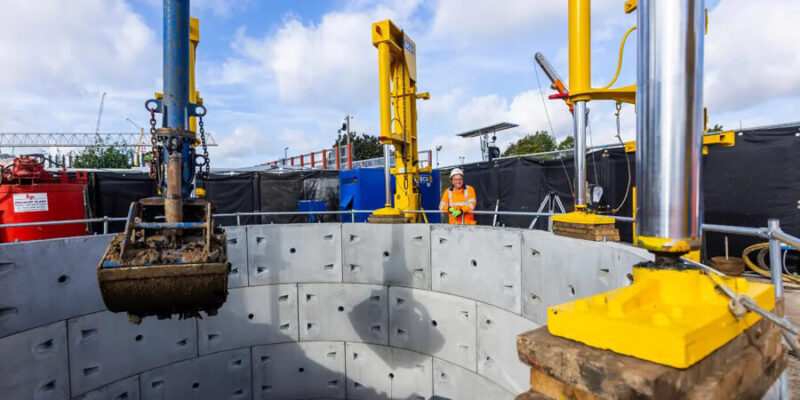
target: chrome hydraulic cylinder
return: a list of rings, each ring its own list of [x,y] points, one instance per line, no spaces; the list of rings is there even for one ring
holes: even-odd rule
[[[701,219],[701,174],[703,75],[703,57],[705,12],[703,0],[639,0],[638,7],[637,133],[636,169],[637,191],[636,232],[640,246],[656,252],[685,253],[699,246]]]

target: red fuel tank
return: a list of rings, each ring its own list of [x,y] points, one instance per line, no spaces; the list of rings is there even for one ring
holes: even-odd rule
[[[70,178],[66,171],[52,173],[44,170],[43,162],[32,156],[22,156],[15,159],[13,164],[3,167],[0,173],[2,179],[0,186],[0,224],[85,219],[86,171],[78,171],[75,178]],[[8,228],[0,228],[0,243],[88,235],[86,223],[72,223],[74,224],[44,225]]]

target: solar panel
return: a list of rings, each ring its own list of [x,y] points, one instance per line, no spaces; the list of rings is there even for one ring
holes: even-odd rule
[[[482,136],[480,135],[488,134],[516,127],[519,125],[507,122],[502,122],[496,124],[474,130],[469,131],[457,134],[456,136],[465,137],[463,138],[469,137]]]

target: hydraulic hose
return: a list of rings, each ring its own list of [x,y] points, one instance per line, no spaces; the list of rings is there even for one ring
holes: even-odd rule
[[[600,89],[607,89],[611,87],[616,81],[620,73],[623,59],[623,54],[626,40],[630,33],[636,29],[635,25],[627,30],[623,37],[621,41],[618,62],[617,68],[615,74],[610,83]]]
[[[770,269],[766,262],[766,253],[769,247],[769,242],[765,242],[749,246],[742,252],[742,258],[747,266],[754,271],[763,276],[769,278],[771,277]],[[784,273],[783,278],[796,283],[800,283],[800,278],[789,274]],[[750,254],[756,251],[760,251],[757,257],[757,264],[751,261]]]

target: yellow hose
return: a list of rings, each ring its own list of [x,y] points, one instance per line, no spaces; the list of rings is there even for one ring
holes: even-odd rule
[[[762,261],[764,260],[759,260],[759,266],[752,262],[749,256],[751,253],[769,248],[769,242],[765,242],[749,246],[744,250],[742,254],[742,258],[748,267],[759,274],[766,277],[771,278],[771,273],[766,265],[761,265],[762,263],[766,264]],[[796,283],[800,283],[800,278],[785,273],[782,274],[784,279],[787,279]]]
[[[609,84],[601,88],[601,90],[610,88],[616,81],[620,73],[623,59],[623,53],[626,40],[629,35],[632,31],[636,29],[636,26],[633,26],[627,30],[623,37],[621,41],[618,60],[618,63],[615,75]]]

